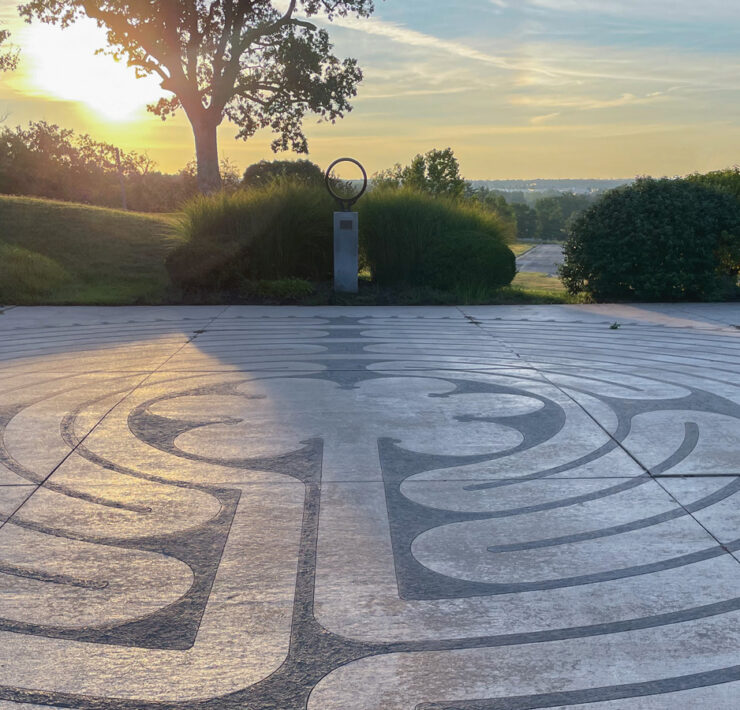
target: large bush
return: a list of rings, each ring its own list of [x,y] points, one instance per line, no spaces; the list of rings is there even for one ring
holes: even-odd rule
[[[681,300],[717,298],[735,288],[740,260],[740,204],[732,196],[691,181],[647,178],[608,193],[574,222],[565,247],[566,260],[561,272],[564,282],[571,293],[587,293],[598,300]]]
[[[264,187],[276,179],[288,179],[293,181],[306,183],[317,186],[324,186],[324,173],[319,166],[308,160],[298,160],[294,161],[282,160],[269,161],[263,160],[249,166],[245,172],[241,183],[243,187],[248,188]]]
[[[459,287],[496,288],[510,283],[515,275],[515,257],[506,244],[507,226],[497,215],[479,205],[434,196],[410,189],[377,188],[360,202],[360,234],[362,255],[376,282],[382,285],[424,286],[446,290]]]
[[[322,280],[331,279],[333,254],[332,237],[332,202],[325,189],[298,182],[281,180],[260,188],[198,197],[185,206],[179,229],[185,243],[170,255],[167,265],[173,283],[187,291],[217,292],[240,289],[246,280],[271,280],[295,278]]]

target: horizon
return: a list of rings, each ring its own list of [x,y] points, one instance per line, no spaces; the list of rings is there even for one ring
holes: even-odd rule
[[[373,173],[435,148],[453,148],[467,180],[630,180],[639,175],[672,176],[729,168],[739,161],[732,147],[740,145],[740,122],[737,118],[740,56],[731,37],[740,24],[740,8],[727,7],[719,0],[708,0],[700,7],[688,0],[656,0],[647,7],[635,0],[615,4],[598,0],[476,0],[441,4],[420,0],[377,2],[373,19],[315,20],[329,30],[338,57],[355,56],[366,74],[350,113],[335,124],[316,124],[311,116],[304,122],[311,152],[307,156],[269,151],[270,133],[262,131],[245,143],[234,139],[236,128],[227,124],[220,129],[220,154],[243,168],[260,160],[307,158],[324,167],[341,153],[356,156]],[[0,18],[13,33],[12,42],[22,50],[18,71],[0,77],[0,115],[8,113],[4,126],[26,125],[30,120],[44,120],[150,156],[161,172],[175,172],[193,158],[192,132],[182,113],[165,123],[145,110],[145,104],[163,93],[152,79],[136,79],[128,68],[93,52],[104,44],[95,25],[80,23],[64,30],[37,23],[27,25],[18,18],[14,0],[0,0]]]

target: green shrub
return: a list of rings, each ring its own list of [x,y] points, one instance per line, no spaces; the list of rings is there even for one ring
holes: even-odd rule
[[[41,254],[13,245],[0,242],[0,303],[11,304],[22,303],[53,293],[55,289],[69,280],[70,276],[57,262]]]
[[[565,245],[565,263],[561,270],[563,281],[572,294],[585,293],[598,300],[674,300],[719,298],[735,287],[740,259],[740,204],[731,196],[690,181],[646,178],[608,193],[575,221]]]
[[[167,265],[173,283],[187,291],[217,291],[238,289],[243,280],[273,280],[297,278],[319,281],[329,279],[332,273],[332,201],[324,188],[293,181],[279,180],[264,187],[200,197],[186,204],[179,228],[185,243],[168,257]]]
[[[298,160],[294,161],[284,160],[267,161],[263,160],[248,167],[245,172],[241,183],[244,188],[255,188],[264,187],[276,179],[287,179],[322,187],[324,186],[324,173],[319,166],[307,160]]]
[[[515,257],[506,244],[507,227],[497,215],[475,203],[466,203],[442,197],[436,197],[409,189],[377,188],[360,202],[360,231],[361,249],[364,265],[369,267],[375,281],[382,285],[403,285],[445,289],[464,287],[496,288],[510,283],[515,274]]]

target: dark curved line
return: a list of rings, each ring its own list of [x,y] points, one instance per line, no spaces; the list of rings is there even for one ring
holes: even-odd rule
[[[575,379],[580,380],[584,380],[598,382],[604,384],[609,385],[643,394],[644,390],[638,387],[626,385],[615,381],[589,376],[573,374],[565,372],[553,370],[547,370],[548,375],[553,374]],[[642,378],[646,380],[650,378]]]
[[[563,465],[518,478],[499,481],[488,482],[464,487],[463,490],[470,491],[499,487],[503,484],[513,485],[521,481],[543,478],[575,468],[598,459],[617,448],[621,448],[626,451],[622,445],[631,430],[631,423],[620,422],[617,430],[613,435],[612,439],[594,451],[573,461]],[[692,453],[698,443],[699,435],[698,424],[686,421],[684,439],[675,452],[663,461],[648,471],[652,475],[659,475],[672,468],[685,459]],[[627,452],[631,458],[635,459]]]
[[[740,491],[740,478],[712,494],[684,508],[677,508],[662,514],[612,527],[570,535],[527,542],[498,545],[487,546],[487,551],[493,553],[501,553],[543,548],[607,537],[646,528],[686,516],[693,512],[706,508]]]
[[[454,701],[428,702],[417,704],[414,710],[531,710],[542,708],[578,705],[614,700],[659,695],[724,684],[740,680],[740,665],[689,675],[621,685],[525,696],[513,696],[494,699],[485,699]]]
[[[496,583],[474,580],[462,580],[479,585],[487,590],[478,596],[488,596],[554,589],[598,583],[659,572],[686,566],[711,559],[740,550],[740,539],[727,544],[719,545],[676,557],[646,564],[570,577],[528,582],[504,583]],[[431,570],[442,576],[449,576],[438,572]]]
[[[686,357],[681,353],[701,353],[705,356],[695,358],[702,363],[727,362],[727,358],[737,357],[737,351],[730,348],[725,348],[716,343],[711,345],[722,352],[709,352],[717,358],[706,357],[707,351],[706,347],[702,348],[700,343],[695,341],[682,347],[676,345],[666,353],[671,357]],[[532,347],[546,343],[552,349],[562,349],[568,346],[569,341],[565,339],[552,338],[535,340],[532,336],[517,335],[517,346]],[[656,342],[652,345],[634,347],[634,343],[625,347],[623,343],[619,351],[641,354],[648,356],[656,355],[661,353],[666,354],[665,348],[661,352],[660,343]],[[604,340],[584,347],[584,351],[591,353],[614,352],[615,348],[609,347],[609,343]],[[724,355],[724,359],[720,359]]]
[[[480,511],[489,519],[511,517],[530,513],[556,509],[611,496],[646,484],[651,480],[648,474],[643,474],[631,478],[624,482],[586,494],[571,497],[534,505],[495,511]],[[404,495],[418,505],[422,505],[403,491]],[[520,481],[516,479],[512,486]],[[579,479],[564,479],[567,480],[576,481]],[[463,490],[470,490],[466,486]]]
[[[141,514],[151,513],[153,508],[132,503],[123,503],[75,490],[67,486],[55,483],[50,480],[43,481],[44,474],[39,474],[25,467],[13,457],[7,449],[5,443],[5,429],[12,420],[29,407],[46,401],[49,397],[43,397],[18,408],[6,422],[0,421],[0,461],[10,470],[17,475],[38,485],[39,489],[44,488],[68,497],[115,509],[125,510]],[[124,393],[127,389],[111,391],[102,396],[87,401],[80,405],[74,410],[75,416],[85,407],[113,396]],[[63,440],[73,449],[78,444],[68,441],[65,435],[65,426],[70,415],[66,414],[62,419],[61,431]],[[53,397],[69,392],[83,389],[83,383],[79,385],[54,393]],[[124,375],[110,379],[111,384],[117,380],[126,379],[131,375]]]
[[[457,639],[431,640],[412,642],[394,642],[384,646],[390,653],[460,650],[469,650],[479,648],[492,648],[524,645],[601,636],[632,631],[650,629],[718,616],[740,610],[740,597],[682,610],[644,617],[567,628]]]
[[[92,590],[101,590],[109,587],[109,582],[103,581],[88,580],[61,574],[50,574],[43,571],[24,568],[0,563],[0,574],[8,575],[31,580]]]
[[[493,545],[486,548],[488,552],[497,553],[530,550],[612,536],[649,527],[685,516],[713,505],[731,496],[740,490],[740,477],[738,479],[709,495],[696,501],[689,506],[676,508],[654,516],[607,528],[553,538],[549,538],[526,542],[500,545]],[[694,447],[698,439],[698,427],[694,424],[686,423],[687,437],[691,431]],[[640,476],[640,480],[644,483],[651,480]],[[596,495],[599,498],[607,496]],[[596,494],[604,493],[599,490]]]
[[[466,491],[475,491],[508,486],[517,484],[521,482],[535,480],[548,477],[556,474],[565,472],[599,459],[619,447],[619,441],[615,433],[614,437],[597,449],[574,460],[564,464],[513,479],[503,479],[470,485],[463,488]]]
[[[666,362],[655,358],[642,358],[647,362],[639,362],[639,359],[634,359],[627,362],[622,362],[594,357],[585,357],[579,352],[579,359],[588,368],[594,367],[593,362],[604,366],[597,369],[605,369],[609,365],[615,365],[622,368],[633,368],[640,365],[658,370],[659,372],[685,376],[687,373],[681,370],[665,366]],[[572,362],[572,356],[564,352],[560,355],[550,353],[545,359],[539,358],[534,358],[536,362],[545,366],[541,369],[533,368],[539,372],[548,372],[548,366],[561,366],[569,363],[556,361],[558,360],[567,360]],[[692,373],[690,376],[725,385],[730,384],[728,380],[724,380],[702,374]],[[695,389],[693,387],[674,382],[662,380],[655,380],[686,389]],[[718,370],[735,378],[738,372],[728,370]],[[679,365],[683,367],[692,367],[690,363],[667,363],[671,365]],[[701,372],[701,368],[695,366],[691,369]],[[554,357],[556,360],[548,359]]]
[[[660,475],[671,469],[683,461],[691,455],[695,449],[698,443],[700,434],[699,425],[695,422],[684,422],[685,432],[683,441],[676,451],[662,462],[649,469],[649,473],[653,476]]]

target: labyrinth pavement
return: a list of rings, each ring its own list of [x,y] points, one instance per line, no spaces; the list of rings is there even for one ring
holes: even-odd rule
[[[740,328],[740,305],[688,309],[579,307],[380,309],[252,309],[248,308],[12,309],[0,314],[0,710],[58,707],[79,709],[410,710],[522,710],[533,708],[604,710],[740,709]]]

